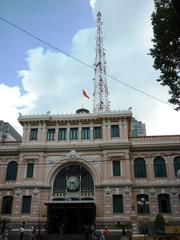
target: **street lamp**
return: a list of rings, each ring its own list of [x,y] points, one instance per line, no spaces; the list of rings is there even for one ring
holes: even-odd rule
[[[146,213],[145,208],[146,210],[146,206],[150,205],[149,204],[148,200],[147,202],[146,199],[143,197],[141,198],[140,199],[137,203],[141,208],[142,210],[141,214],[142,212],[142,214]],[[142,218],[143,223],[144,227],[144,239],[146,239],[146,228],[144,216],[143,214]]]
[[[177,178],[179,178],[180,180],[180,168],[177,172]]]

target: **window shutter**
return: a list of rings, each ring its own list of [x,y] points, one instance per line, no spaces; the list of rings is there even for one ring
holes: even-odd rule
[[[12,211],[13,197],[9,196],[5,196],[4,198],[3,196],[2,204],[2,208],[1,213],[4,214],[11,214]]]
[[[163,158],[159,157],[158,157],[154,159],[154,169],[155,177],[167,177],[167,174],[165,160]]]
[[[22,201],[22,213],[30,213],[31,207],[31,196],[23,196]]]
[[[117,161],[112,161],[113,165],[113,176],[120,176],[121,175],[120,170],[120,161],[115,160]]]
[[[28,163],[27,166],[27,173],[26,177],[29,178],[33,178],[34,170],[34,163]]]
[[[113,213],[123,213],[123,196],[121,195],[113,195]]]
[[[13,161],[11,162],[9,162],[7,166],[6,176],[6,180],[11,180],[15,181],[17,177],[17,170],[18,166],[17,162]]]
[[[102,128],[100,127],[94,127],[94,129],[93,134],[94,132],[93,136],[94,134],[94,139],[98,139],[102,138]]]
[[[135,177],[140,178],[142,177],[143,178],[147,177],[146,167],[145,160],[143,159],[135,159],[134,162],[134,173]]]
[[[119,137],[120,135],[119,129],[119,125],[112,125],[111,128],[111,137]]]
[[[63,128],[59,129],[58,139],[61,140],[66,140],[66,128]]]

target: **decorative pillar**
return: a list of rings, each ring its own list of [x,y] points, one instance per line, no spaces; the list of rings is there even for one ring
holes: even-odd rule
[[[58,136],[59,126],[56,122],[55,133],[55,141],[57,144],[58,140]]]
[[[26,123],[23,127],[23,135],[22,139],[23,143],[27,143],[28,141],[28,135],[27,137],[28,133],[28,126]]]
[[[107,128],[107,140],[110,140],[111,138],[111,123],[108,119]]]
[[[122,125],[123,127],[122,120],[119,120],[119,127],[120,135],[120,139],[123,139],[123,128]]]
[[[103,120],[102,131],[102,138],[103,140],[107,140],[107,135],[106,126],[106,122],[107,121]]]
[[[90,141],[93,141],[93,122],[91,122],[90,125]]]
[[[82,128],[81,123],[79,123],[78,128],[78,142],[81,142],[81,132]]]
[[[70,124],[68,122],[67,127],[67,142],[70,142]]]
[[[47,140],[46,129],[46,125],[44,122],[41,126],[41,135],[40,142],[45,143]]]

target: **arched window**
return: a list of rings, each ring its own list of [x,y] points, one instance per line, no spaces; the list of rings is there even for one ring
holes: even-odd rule
[[[178,169],[179,171],[180,169],[180,156],[176,157],[174,159],[174,168],[175,176],[177,176]]]
[[[73,164],[74,165],[68,165],[59,171],[54,180],[53,187],[53,192],[55,193],[62,192],[60,193],[76,192],[83,192],[85,193],[94,191],[94,183],[91,175],[87,169],[82,166]]]
[[[158,197],[158,201],[159,213],[169,213],[171,212],[170,199],[169,195],[167,194],[159,194]]]
[[[137,195],[137,212],[140,214],[144,214],[149,213],[149,196],[144,194],[141,194]]]
[[[2,207],[1,212],[3,214],[11,214],[12,210],[13,198],[12,196],[7,196],[3,197],[2,203]]]
[[[8,163],[7,167],[6,176],[6,180],[16,180],[17,174],[18,165],[17,162],[13,161],[12,161]]]
[[[139,159],[135,159],[134,162],[134,176],[137,178],[145,178],[147,177],[146,168],[145,160],[141,158],[137,158]]]
[[[154,160],[154,169],[155,177],[167,177],[167,174],[165,160],[161,157],[156,157]]]

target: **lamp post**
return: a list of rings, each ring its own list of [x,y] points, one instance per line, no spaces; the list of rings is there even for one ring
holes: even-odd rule
[[[177,178],[179,178],[180,180],[180,168],[177,172]]]
[[[141,199],[136,203],[142,208],[142,214],[146,213],[145,212],[145,207],[149,205],[149,202],[144,199],[146,198],[141,197],[143,198],[139,198]],[[145,226],[146,228],[144,216],[143,214],[142,218],[144,229],[144,239],[146,239],[146,229]]]

